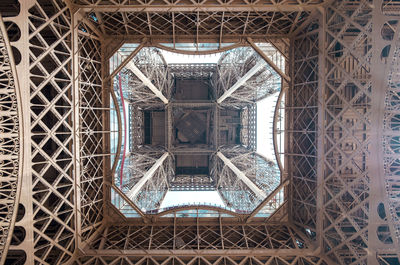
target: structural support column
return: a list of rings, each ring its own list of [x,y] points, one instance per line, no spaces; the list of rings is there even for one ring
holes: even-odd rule
[[[71,35],[72,41],[72,94],[73,111],[72,109],[73,117],[73,137],[74,141],[73,150],[73,154],[74,172],[75,176],[74,180],[75,192],[75,199],[76,201],[74,207],[76,212],[75,217],[75,224],[76,228],[75,235],[75,243],[78,250],[82,244],[81,231],[81,222],[82,222],[80,209],[81,207],[81,193],[80,186],[81,176],[80,139],[81,124],[80,121],[80,101],[79,99],[80,95],[79,88],[80,90],[79,81],[79,54],[78,33],[78,29],[79,19],[81,18],[79,12],[74,12],[76,13],[71,13],[71,23],[72,31]]]
[[[217,101],[218,104],[222,103],[225,99],[229,97],[247,81],[256,73],[263,67],[265,66],[265,62],[261,60],[254,66],[243,76],[230,88],[226,91],[225,92]]]
[[[151,179],[157,170],[163,163],[165,159],[170,155],[167,152],[163,154],[155,163],[144,175],[132,189],[127,193],[127,197],[132,200],[137,194],[148,180]]]
[[[23,141],[19,147],[22,153],[22,160],[18,162],[22,168],[22,176],[19,177],[21,182],[20,197],[19,203],[25,207],[25,212],[22,218],[16,225],[22,226],[25,230],[25,239],[19,244],[17,249],[23,250],[26,255],[25,264],[34,264],[35,260],[35,240],[33,220],[34,213],[32,199],[32,192],[33,188],[32,181],[32,142],[31,119],[30,91],[31,87],[30,75],[29,27],[29,19],[30,13],[27,11],[34,6],[37,1],[31,0],[20,1],[20,12],[17,17],[5,18],[5,21],[11,21],[15,23],[21,31],[21,37],[17,42],[13,42],[13,46],[19,50],[21,54],[21,60],[19,64],[15,66],[16,74],[20,88],[20,92],[21,106],[20,110],[21,114],[20,127],[20,133],[23,137]],[[3,260],[0,260],[0,264],[3,264]],[[2,254],[5,256],[5,252]]]
[[[399,241],[395,232],[388,202],[388,198],[386,189],[384,164],[385,158],[385,147],[382,142],[386,128],[384,128],[385,112],[385,99],[386,93],[385,89],[391,89],[391,81],[390,74],[396,54],[400,37],[400,33],[399,26],[394,27],[394,33],[391,41],[386,40],[381,37],[382,26],[387,21],[387,17],[383,14],[381,9],[373,9],[372,14],[372,29],[371,36],[379,36],[372,39],[372,45],[374,52],[372,53],[371,64],[373,68],[371,72],[371,80],[372,90],[371,95],[370,134],[370,138],[374,139],[369,146],[368,169],[370,173],[369,186],[369,194],[368,233],[368,252],[367,260],[368,264],[377,264],[384,261],[377,258],[383,254],[398,253],[399,249]],[[390,49],[386,64],[382,59],[381,51],[389,44]],[[379,216],[379,204],[383,204],[384,212],[386,216],[385,220]],[[381,0],[374,0],[373,5],[381,7],[384,1]],[[382,235],[392,238],[392,242],[384,242]],[[381,232],[385,229],[389,230],[385,232]]]
[[[132,61],[129,61],[126,66],[129,69],[144,83],[152,92],[164,102],[164,104],[168,104],[168,100],[161,92],[158,88],[154,86],[150,79],[148,79]]]
[[[217,152],[217,156],[233,171],[240,180],[244,183],[254,192],[256,196],[262,199],[264,199],[267,197],[266,193],[256,186],[243,172],[239,169],[226,157],[220,152]]]
[[[317,245],[321,246],[323,245],[324,217],[324,182],[325,174],[324,176],[325,168],[325,136],[326,124],[325,111],[326,107],[325,100],[326,94],[325,96],[326,69],[325,65],[326,55],[326,14],[324,9],[319,9],[320,15],[319,19],[320,23],[318,46],[319,47],[318,68],[318,102],[317,141],[317,177],[316,212]]]

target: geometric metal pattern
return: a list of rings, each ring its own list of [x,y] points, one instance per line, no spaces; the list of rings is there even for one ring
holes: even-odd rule
[[[221,147],[221,151],[212,157],[213,165],[211,171],[211,176],[215,179],[221,197],[227,206],[235,209],[239,209],[244,213],[253,211],[262,200],[266,199],[266,195],[270,194],[276,189],[279,184],[280,179],[277,179],[278,172],[275,163],[241,146]]]
[[[109,97],[102,86],[102,64],[101,43],[99,38],[90,26],[84,22],[80,21],[77,25],[78,29],[77,43],[73,43],[79,49],[76,51],[79,71],[79,85],[76,89],[75,107],[79,104],[79,114],[77,123],[81,126],[75,129],[75,133],[78,134],[79,144],[76,143],[79,148],[79,159],[77,158],[76,163],[80,168],[76,175],[79,184],[78,189],[80,196],[76,198],[81,202],[79,206],[81,231],[79,233],[83,240],[87,240],[100,224],[103,218],[103,192],[104,186],[103,176],[107,176],[106,166],[107,160],[109,164],[109,156],[105,151],[105,143],[110,134],[105,133],[106,123],[105,113],[109,107]]]
[[[90,13],[90,18],[97,28],[101,29],[102,33],[113,38],[123,38],[132,41],[139,41],[144,38],[146,38],[154,43],[161,43],[172,42],[174,43],[186,40],[201,40],[207,39],[211,42],[236,42],[241,38],[251,35],[256,39],[262,39],[267,35],[277,37],[284,37],[291,33],[307,19],[309,12],[298,11],[286,12],[236,11],[233,12],[229,10],[219,11],[189,11],[183,12],[179,11],[173,12],[129,12],[123,11],[123,6],[121,11],[115,11],[115,6]],[[113,11],[107,13],[107,9]],[[117,5],[119,10],[120,5]]]
[[[378,258],[382,263],[400,260],[400,255],[397,251],[400,245],[400,203],[399,199],[400,195],[399,158],[399,141],[400,93],[399,88],[400,80],[399,76],[400,66],[400,37],[399,20],[386,20],[381,29],[381,48],[390,47],[390,51],[381,63],[385,65],[385,73],[386,78],[383,85],[386,90],[383,109],[384,109],[382,129],[383,133],[382,140],[383,165],[384,187],[385,198],[378,204],[379,216],[381,223],[379,227],[381,234],[377,236],[384,243],[393,243],[394,247],[394,251],[388,250],[387,248],[383,250],[378,254]],[[382,10],[384,14],[388,13],[393,14],[397,3],[392,3],[392,1],[382,1]]]
[[[323,98],[319,97],[320,118],[323,122],[319,128],[320,132],[318,140],[323,142],[324,153],[318,155],[320,170],[318,176],[324,178],[319,184],[319,191],[323,199],[323,211],[317,218],[322,222],[321,243],[327,256],[339,264],[365,263],[367,257],[368,235],[368,219],[373,220],[369,212],[372,203],[368,201],[370,197],[368,186],[371,176],[370,169],[367,165],[370,153],[371,133],[371,99],[372,87],[371,69],[372,11],[369,1],[361,1],[352,9],[348,8],[350,1],[337,2],[326,8],[320,24],[320,47],[324,52],[324,61],[320,62],[324,71],[320,72],[320,85],[322,90]],[[337,23],[343,23],[342,27],[337,27]],[[362,16],[362,20],[355,19]]]
[[[72,257],[75,247],[75,216],[76,212],[74,201],[75,191],[73,174],[74,170],[73,153],[72,147],[74,143],[73,131],[72,76],[71,66],[72,61],[71,44],[71,16],[67,6],[56,3],[49,5],[38,2],[29,7],[29,29],[29,82],[31,118],[30,122],[31,132],[31,188],[33,209],[31,213],[33,220],[32,234],[34,242],[34,258],[36,262],[45,263],[64,262]]]
[[[273,262],[267,264],[279,264],[284,260],[291,264],[325,264],[320,258],[310,257],[314,251],[313,247],[298,234],[294,228],[289,225],[266,225],[262,222],[249,225],[220,220],[210,220],[206,223],[200,224],[195,222],[189,223],[181,223],[178,218],[167,222],[154,225],[149,224],[123,225],[114,225],[106,227],[93,242],[90,247],[83,250],[84,257],[80,258],[81,264],[92,264],[97,261],[103,264],[109,264],[117,261],[125,264],[147,262],[145,256],[150,255],[148,261],[152,264],[157,264],[162,262],[184,264],[190,264],[194,261],[200,264],[235,264],[239,261],[243,261],[245,256],[250,256],[261,260]],[[173,226],[168,222],[173,221]]]
[[[4,262],[8,247],[10,243],[13,229],[15,224],[15,220],[17,212],[21,180],[17,177],[21,174],[21,168],[18,163],[20,159],[20,135],[18,115],[18,107],[20,103],[19,95],[17,91],[19,88],[15,70],[15,66],[10,44],[7,35],[6,28],[0,14],[0,262]]]
[[[213,253],[209,250],[222,250],[233,249],[238,250],[265,249],[264,254],[268,254],[268,250],[273,250],[277,253],[284,252],[289,249],[294,249],[306,255],[312,253],[313,249],[293,228],[287,225],[266,225],[262,222],[242,225],[221,220],[216,221],[212,221],[208,224],[184,223],[180,223],[179,220],[175,220],[175,225],[166,224],[119,225],[113,225],[109,226],[100,233],[97,239],[93,240],[89,248],[82,251],[89,253],[94,253],[101,249],[102,254],[107,254],[117,253],[123,250],[127,254],[138,254],[150,249],[159,254],[163,253],[163,250],[169,250],[173,253],[178,253],[182,250],[192,250],[196,249],[208,253]]]
[[[211,129],[207,133],[206,138],[217,138],[220,134],[215,129],[215,125],[209,126],[201,123],[207,118],[198,120],[197,114],[200,109],[182,116],[185,110],[178,107],[185,105],[189,108],[212,107],[221,111],[244,107],[248,107],[251,114],[255,114],[255,103],[258,99],[266,97],[280,89],[280,76],[266,66],[264,60],[250,47],[239,47],[222,54],[218,64],[197,64],[195,68],[191,68],[187,65],[166,64],[161,53],[156,47],[135,48],[133,57],[129,55],[127,60],[133,60],[127,63],[123,62],[119,66],[126,65],[127,70],[122,69],[123,81],[124,85],[120,94],[127,98],[131,108],[145,110],[157,110],[166,108],[166,115],[170,116],[174,112],[173,118],[169,117],[167,121],[166,144],[168,151],[173,153],[184,152],[186,146],[177,144],[180,140],[174,136],[172,128],[176,128],[189,142],[194,143],[204,135],[206,127]],[[131,147],[131,151],[122,162],[120,174],[116,173],[122,191],[131,190],[126,194],[140,208],[148,213],[158,212],[167,191],[171,185],[172,161],[159,164],[153,174],[149,174],[149,166],[154,170],[153,166],[143,162],[148,158],[154,163],[159,158],[149,157],[149,152],[159,152],[159,147],[149,146],[144,146],[140,144]],[[218,183],[214,182],[222,196],[229,206],[240,210],[242,214],[253,211],[257,203],[266,198],[266,194],[260,190],[265,188],[271,193],[279,184],[279,172],[273,168],[274,161],[267,161],[263,158],[250,153],[246,156],[239,152],[237,162],[243,171],[252,176],[252,181],[248,181],[243,174],[226,174],[229,170],[222,171],[214,170],[213,176]],[[182,91],[178,90],[171,93],[173,76],[180,80],[187,78],[192,79],[199,74],[207,79],[211,78],[217,91],[209,92],[220,101],[226,101],[216,106],[215,101],[203,102],[184,102],[180,95]],[[215,152],[218,146],[207,139],[207,143],[198,143],[190,152]],[[254,124],[246,125],[248,135],[247,146],[255,146],[255,116],[248,119]],[[139,139],[144,131],[131,129],[132,139]],[[210,110],[209,120],[220,119],[219,115]],[[126,53],[124,44],[118,51],[115,59],[121,53]],[[247,186],[251,187],[254,194],[247,195]],[[235,119],[228,118],[227,123],[231,122]],[[230,139],[230,145],[235,145],[234,141]],[[236,180],[236,176],[242,176],[241,180]],[[243,152],[248,153],[247,149],[241,148]],[[200,144],[206,144],[214,150]],[[175,116],[185,117],[180,120]],[[136,110],[133,114],[141,114]],[[234,137],[227,134],[226,138]],[[256,200],[253,195],[260,197]],[[209,86],[208,91],[213,90]]]
[[[318,69],[318,32],[314,30],[318,25],[313,20],[299,35],[295,37],[291,44],[293,60],[291,63],[291,73],[293,80],[293,86],[289,86],[288,92],[286,93],[285,106],[287,121],[286,129],[288,133],[285,135],[286,147],[285,154],[288,153],[285,159],[285,167],[292,182],[291,207],[291,213],[289,215],[293,222],[307,232],[311,239],[315,240],[316,224],[316,195],[317,182],[316,155],[317,149],[316,134],[316,130],[318,114],[317,105],[318,81],[317,77]]]
[[[227,264],[231,265],[250,264],[265,264],[278,265],[282,264],[291,265],[322,265],[327,264],[321,258],[312,256],[306,257],[308,256],[257,256],[253,255],[249,256],[244,255],[242,256],[234,257],[226,255],[210,256],[208,257],[199,255],[197,256],[182,256],[174,255],[158,257],[147,256],[143,255],[126,257],[114,255],[115,256],[106,256],[102,257],[96,256],[83,258],[79,260],[79,264],[85,265],[94,264],[136,264],[140,265],[145,264],[159,265],[166,264],[175,264],[186,265],[194,264],[223,265]]]
[[[0,112],[14,141],[2,142],[19,164],[2,164],[1,207],[7,202],[7,215],[0,210],[1,239],[0,246],[3,256],[10,244],[6,264],[16,260],[16,255],[30,264],[57,264],[71,262],[79,264],[369,264],[398,264],[400,219],[399,192],[399,80],[400,36],[398,2],[389,0],[332,1],[328,4],[321,1],[221,1],[212,3],[208,0],[201,3],[190,1],[164,2],[101,1],[73,0],[95,16],[87,16],[70,2],[25,0],[20,2],[20,12],[14,17],[5,18],[6,23],[14,23],[20,28],[21,38],[7,35],[20,53],[20,62],[13,65],[9,43],[2,25],[0,44],[0,76],[7,74],[7,79],[0,78],[1,89],[9,98]],[[199,218],[142,218],[136,222],[126,220],[105,203],[111,185],[108,118],[111,86],[105,81],[107,65],[105,51],[119,45],[103,47],[115,37],[117,43],[128,32],[127,40],[141,40],[146,37],[156,45],[160,43],[175,44],[184,39],[193,42],[237,43],[250,35],[254,40],[284,36],[290,40],[289,67],[287,73],[291,80],[285,97],[285,170],[290,181],[288,192],[287,224],[277,224],[254,217],[248,223],[239,217]],[[21,185],[20,205],[25,209],[16,220],[17,188],[12,182]],[[24,227],[26,235],[18,240],[9,237],[7,242],[3,240],[14,224],[13,238],[19,238],[19,227]],[[18,88],[11,84],[18,74],[21,101],[16,107]],[[17,110],[22,118],[16,124]],[[111,26],[113,18],[119,26]],[[5,172],[13,173],[5,180]],[[9,132],[3,131],[1,139]],[[132,18],[124,22],[126,15]],[[23,142],[17,140],[23,135]]]

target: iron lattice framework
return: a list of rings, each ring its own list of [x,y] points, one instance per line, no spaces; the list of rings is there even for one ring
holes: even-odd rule
[[[21,227],[15,227],[15,220],[18,208],[16,203],[19,199],[20,185],[21,181],[17,176],[21,175],[21,167],[17,164],[20,159],[20,125],[18,113],[19,112],[18,105],[19,87],[16,78],[15,64],[13,59],[11,47],[6,32],[6,26],[9,30],[13,25],[9,23],[5,25],[0,17],[0,91],[0,132],[1,130],[0,139],[1,145],[0,152],[1,156],[0,165],[1,165],[0,176],[1,189],[0,194],[0,252],[6,252],[10,244],[12,231],[21,229]]]
[[[19,9],[1,6],[6,16],[1,23],[0,49],[2,138],[0,205],[0,232],[1,261],[10,264],[57,264],[64,263],[87,264],[390,264],[398,264],[399,234],[400,221],[398,164],[399,78],[399,2],[383,0],[335,1],[327,3],[316,1],[202,2],[151,2],[147,3],[127,1],[44,1],[28,0],[19,2]],[[257,218],[221,217],[216,219],[144,218],[137,222],[127,219],[108,204],[110,179],[109,122],[110,83],[108,69],[108,57],[126,40],[144,40],[143,45],[168,43],[171,50],[181,41],[218,43],[217,49],[225,50],[224,43],[244,43],[247,36],[261,41],[267,38],[288,57],[289,67],[284,74],[288,89],[285,98],[286,124],[285,173],[290,181],[288,188],[288,207],[280,209],[272,218],[256,223]],[[275,219],[285,224],[273,225]]]
[[[266,67],[266,62],[252,47],[241,47],[222,53],[218,63],[200,64],[166,64],[161,51],[156,48],[135,48],[129,56],[123,55],[127,46],[123,45],[113,57],[110,64],[117,65],[118,56],[125,57],[115,69],[121,69],[113,91],[119,94],[118,98],[128,101],[130,107],[138,117],[128,117],[132,120],[130,129],[131,139],[142,139],[144,127],[157,126],[157,133],[164,131],[165,141],[158,139],[152,144],[149,134],[155,134],[147,128],[147,142],[131,141],[130,154],[122,155],[120,167],[114,173],[116,179],[111,182],[118,186],[145,213],[156,213],[164,210],[160,208],[167,191],[171,187],[176,190],[192,188],[218,191],[228,208],[243,213],[250,213],[280,185],[280,174],[276,162],[255,154],[256,146],[256,102],[278,92],[281,88],[280,76],[270,67]],[[174,175],[174,165],[171,156],[186,154],[214,154],[214,158],[206,158],[213,168],[211,176],[193,178]],[[205,142],[189,145],[181,144],[178,134],[172,130],[187,122],[192,126],[190,118],[202,123],[201,117],[207,120]],[[186,100],[177,84],[187,80],[196,80],[208,95],[201,100]],[[245,127],[242,135],[228,130],[230,123],[239,123],[242,112],[246,119],[239,127]],[[164,121],[161,127],[157,121],[151,126],[152,114],[160,116]],[[278,51],[271,46],[269,50],[275,51],[274,61],[284,61],[283,56],[279,57]],[[225,129],[228,135],[226,139],[220,136],[221,127]],[[193,136],[189,130],[182,130],[183,135]],[[151,157],[150,152],[158,153],[157,157]],[[143,121],[142,116],[147,116],[147,124]],[[261,46],[260,50],[267,50],[268,46]],[[119,163],[120,159],[114,159],[114,165]],[[240,143],[247,148],[239,146],[239,139],[244,139]],[[200,131],[203,126],[197,126],[195,130]],[[168,152],[168,160],[162,159]],[[225,117],[220,116],[219,113],[224,113]],[[118,70],[112,70],[112,75]],[[217,150],[222,152],[217,155]],[[130,55],[134,55],[130,61]],[[142,120],[142,124],[136,122]]]

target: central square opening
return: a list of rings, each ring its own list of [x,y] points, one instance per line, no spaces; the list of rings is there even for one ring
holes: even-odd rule
[[[233,214],[249,214],[266,199],[275,203],[267,204],[258,210],[262,216],[269,216],[284,200],[284,184],[280,185],[281,176],[275,156],[275,148],[268,139],[273,137],[272,120],[268,117],[278,117],[283,119],[281,114],[275,112],[281,90],[281,78],[252,47],[240,47],[221,53],[210,55],[190,55],[176,54],[154,47],[139,47],[126,44],[119,49],[125,55],[127,49],[140,49],[121,71],[114,81],[114,91],[122,102],[114,102],[118,106],[123,132],[130,138],[130,142],[124,143],[116,175],[120,179],[113,188],[116,193],[123,193],[124,198],[115,200],[115,204],[122,211],[131,211],[130,207],[134,207],[137,214],[156,214],[166,212],[172,207],[191,207],[195,205],[226,209]],[[280,55],[278,51],[271,46],[260,46],[267,53]],[[264,129],[258,134],[258,128]]]
[[[175,147],[183,146],[194,147],[201,145],[211,145],[210,137],[213,137],[211,130],[211,116],[213,113],[213,107],[193,108],[177,106],[173,106],[172,108],[173,116],[172,114],[173,120],[172,119],[173,127],[173,141],[172,145]]]

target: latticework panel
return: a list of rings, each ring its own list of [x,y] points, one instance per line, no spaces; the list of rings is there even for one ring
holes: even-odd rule
[[[235,209],[240,212],[241,211],[244,213],[248,213],[254,210],[257,205],[262,201],[262,198],[259,198],[255,192],[250,189],[248,185],[244,181],[239,178],[233,170],[216,155],[211,156],[212,166],[210,175],[216,183],[217,190],[218,190],[220,195],[224,202],[227,207]]]
[[[295,71],[293,77],[293,87],[289,87],[289,93],[287,93],[286,106],[286,111],[288,119],[287,138],[287,151],[290,155],[285,159],[289,176],[292,178],[292,214],[290,217],[294,222],[305,229],[310,237],[314,237],[316,228],[316,190],[317,186],[316,149],[316,130],[318,114],[317,109],[318,85],[318,32],[316,31],[318,24],[314,21],[300,34],[294,39],[292,43],[294,51],[294,56],[292,64],[292,71]]]
[[[156,48],[146,47],[140,50],[132,60],[132,62],[139,70],[155,87],[158,90],[168,99],[170,98],[173,81],[160,50]],[[135,70],[128,66],[127,68],[122,71],[122,88],[124,96],[128,99],[133,106],[137,106],[143,109],[156,108],[163,108],[163,103],[158,96],[145,85],[135,72]]]
[[[130,127],[131,135],[129,136],[130,144],[130,149],[132,149],[128,151],[132,152],[144,144],[144,112],[137,107],[130,105],[129,108],[129,113]]]
[[[241,11],[237,12],[223,11],[210,11],[204,10],[200,12],[196,11],[188,12],[128,12],[121,11],[115,12],[105,12],[99,10],[90,14],[90,19],[105,35],[128,36],[133,40],[137,41],[147,37],[157,42],[170,42],[171,38],[177,41],[187,40],[210,39],[214,42],[218,42],[222,39],[232,39],[237,42],[242,38],[248,36],[255,38],[264,38],[266,35],[271,36],[286,36],[290,34],[308,18],[309,12],[298,11],[286,12],[267,12]]]
[[[128,0],[116,1],[118,0],[73,0],[71,2],[81,7],[96,8],[109,8],[114,9],[117,7],[122,8],[126,7],[132,9],[140,7],[140,10],[142,10],[152,6],[156,8],[164,7],[173,7],[180,8],[181,5],[185,7],[189,6],[193,9],[198,8],[198,3],[192,0],[188,0],[180,1],[178,5],[172,1],[154,2],[146,3]],[[275,10],[275,9],[279,10],[294,9],[298,8],[300,6],[305,9],[310,9],[314,8],[324,2],[323,0],[265,0],[257,3],[257,6],[263,6],[268,9]],[[215,5],[223,7],[229,10],[229,6],[224,2],[216,2],[207,0],[202,2],[202,6],[205,10],[209,7],[215,7]],[[235,1],[231,1],[230,4],[233,6],[241,6],[249,8],[254,7],[254,3],[249,2],[244,0],[239,0]],[[392,1],[386,1],[389,2],[394,2]]]
[[[271,193],[280,183],[281,179],[280,173],[275,162],[267,159],[254,152],[250,152],[244,153],[231,158],[231,162],[243,172],[246,176],[261,189],[267,193]]]
[[[122,182],[121,190],[128,190],[134,187],[137,182],[141,179],[149,168],[155,163],[158,158],[160,158],[163,153],[163,151],[159,149],[151,150],[146,150],[141,149],[137,149],[140,151],[130,153],[126,158],[123,169],[123,178],[121,183],[119,175],[115,180],[115,184],[119,186]]]
[[[326,9],[326,19],[321,26],[324,30],[321,37],[323,43],[325,71],[322,72],[323,79],[323,96],[320,108],[323,108],[324,121],[320,130],[323,130],[323,154],[319,154],[324,170],[318,173],[323,174],[323,212],[320,216],[323,227],[322,237],[324,250],[331,259],[340,264],[365,264],[367,253],[365,249],[369,244],[367,235],[369,210],[368,205],[370,176],[367,164],[369,154],[368,147],[370,143],[369,131],[370,127],[371,85],[370,73],[371,67],[371,26],[372,10],[369,1],[359,1],[355,7],[353,1],[337,1]],[[341,10],[349,10],[346,14]]]
[[[240,118],[241,117],[240,143],[247,148],[251,150],[255,150],[256,148],[256,130],[257,112],[257,108],[255,102],[254,104],[250,104],[241,110]]]
[[[3,149],[0,200],[0,251],[4,249],[8,229],[15,211],[16,181],[20,164],[29,170],[22,190],[26,191],[23,200],[26,212],[12,235],[10,260],[18,260],[19,249],[25,250],[28,264],[64,264],[77,250],[76,242],[85,241],[78,264],[324,264],[320,258],[313,257],[318,251],[330,258],[332,264],[398,264],[400,223],[399,186],[399,135],[399,54],[398,1],[332,1],[332,5],[323,9],[309,25],[298,31],[308,13],[296,12],[282,13],[272,19],[269,14],[254,12],[232,12],[174,13],[143,13],[126,11],[128,22],[123,21],[123,12],[101,11],[102,17],[95,12],[81,20],[73,19],[63,1],[33,1],[21,1],[22,12],[18,20],[23,36],[19,42],[14,30],[9,33],[11,42],[15,39],[22,55],[21,77],[24,81],[24,116],[28,119],[22,127],[17,119],[16,91],[10,63],[10,52],[2,27],[0,42],[0,142]],[[293,81],[285,98],[286,124],[285,167],[291,180],[289,208],[289,218],[296,226],[233,222],[201,223],[198,217],[191,225],[180,223],[181,219],[154,224],[104,225],[104,176],[111,176],[108,167],[107,124],[109,95],[102,83],[102,32],[113,34],[129,34],[131,38],[150,36],[173,42],[182,37],[200,40],[222,41],[237,36],[289,33],[296,31],[296,37],[291,40],[291,73],[286,72]],[[260,201],[253,193],[245,199],[242,190],[250,189],[220,159],[212,171],[226,202],[248,211]],[[164,178],[169,174],[165,168],[160,168],[155,179],[144,187],[145,199],[154,208],[167,186]],[[258,168],[244,159],[237,160],[226,154],[241,171],[256,180]],[[23,148],[26,159],[18,165],[19,142],[17,130],[29,131]],[[99,2],[79,1],[92,6],[126,6],[133,2],[103,1]],[[388,47],[375,46],[375,27],[382,24],[382,37]],[[388,85],[380,86],[375,79],[387,79],[376,65],[388,67]],[[381,183],[385,196],[382,201],[375,183]],[[387,96],[379,105],[373,95]],[[144,221],[160,221],[161,217],[154,215]],[[317,4],[321,1],[307,1],[299,4]],[[382,120],[372,110],[382,111]],[[142,133],[133,142],[142,143]],[[155,161],[150,158],[143,171]],[[373,58],[382,60],[381,64],[372,63]],[[294,1],[278,1],[283,6]],[[256,140],[247,135],[249,145]],[[382,161],[375,163],[374,158],[382,156]],[[391,17],[376,17],[380,12]],[[131,187],[139,180],[132,178]],[[263,189],[266,184],[255,181]],[[375,4],[384,10],[372,9]],[[163,190],[153,197],[154,190]],[[7,31],[14,26],[6,24]],[[378,149],[384,153],[372,154]],[[381,127],[385,131],[376,133]]]
[[[170,155],[157,170],[153,176],[148,180],[134,199],[134,202],[139,208],[149,210],[155,209],[159,209],[169,187],[172,176],[174,176],[174,161]]]
[[[73,143],[72,106],[72,72],[71,65],[72,61],[71,46],[71,16],[66,5],[58,1],[48,1],[46,2],[36,2],[29,10],[29,52],[30,62],[29,67],[31,126],[32,191],[33,217],[34,259],[40,263],[63,263],[71,257],[75,248],[74,235],[75,231],[74,186],[73,172],[74,168],[72,148]]]
[[[178,264],[182,265],[189,264],[220,265],[259,264],[279,265],[283,264],[290,265],[323,265],[327,264],[321,258],[312,256],[292,256],[288,255],[276,256],[278,255],[270,256],[266,255],[260,256],[247,256],[243,255],[233,256],[222,255],[214,256],[178,256],[174,255],[164,256],[141,256],[129,255],[121,257],[122,256],[102,256],[98,256],[81,258],[77,263],[80,264],[121,264],[125,265],[132,264],[136,264],[140,265],[145,264],[157,265],[166,264]]]
[[[386,101],[385,118],[384,122],[385,128],[384,142],[385,152],[384,166],[386,179],[386,187],[388,194],[388,199],[390,213],[393,219],[396,231],[396,237],[400,239],[400,203],[398,200],[400,193],[399,185],[400,181],[400,160],[398,155],[400,151],[399,146],[400,141],[398,131],[400,128],[400,94],[399,87],[400,81],[398,77],[399,65],[400,45],[396,47],[395,57],[393,61]],[[386,218],[386,213],[384,213],[383,218]]]
[[[386,200],[380,203],[378,207],[380,220],[386,224],[380,226],[381,230],[385,231],[385,235],[378,238],[385,243],[394,243],[395,246],[400,244],[400,173],[400,151],[399,147],[400,139],[400,78],[399,74],[400,70],[400,49],[399,20],[389,20],[382,26],[382,37],[384,41],[384,45],[390,45],[390,52],[386,54],[388,56],[383,60],[386,64],[387,73],[386,94],[384,107],[383,126],[383,170],[385,178],[385,182]],[[389,262],[400,262],[400,257],[399,253],[392,253],[382,250],[378,258],[382,264]],[[391,7],[391,11],[395,10],[399,11],[397,2],[396,10]],[[393,1],[384,1],[388,3]]]
[[[105,137],[104,130],[106,128],[104,118],[105,112],[104,110],[105,102],[110,102],[102,89],[101,43],[98,37],[87,24],[81,21],[78,25],[78,36],[79,76],[79,109],[80,131],[80,163],[81,225],[82,232],[80,236],[84,239],[88,239],[100,224],[103,218],[103,178],[106,172],[106,162],[108,155],[105,149]]]
[[[18,102],[17,92],[18,86],[16,76],[15,68],[12,67],[14,62],[10,44],[7,35],[6,29],[0,14],[0,133],[0,152],[1,156],[0,161],[0,262],[4,259],[7,252],[13,230],[18,200],[18,187],[21,180],[18,179],[20,167],[18,163],[20,159],[20,149],[19,128],[20,124],[18,120]]]
[[[396,16],[400,15],[400,2],[395,0],[382,0],[381,2],[381,6],[383,14],[387,15],[391,15]]]
[[[237,250],[259,250],[264,249],[266,254],[270,249],[276,251],[283,250],[298,251],[298,255],[302,250],[305,255],[314,249],[305,238],[289,225],[267,225],[263,223],[246,224],[230,223],[226,220],[221,219],[213,224],[206,222],[181,223],[175,220],[174,224],[144,225],[115,225],[106,227],[98,237],[85,252],[89,255],[100,251],[104,254],[109,254],[120,253],[120,250],[124,250],[128,254],[135,254],[141,253],[145,250]]]

